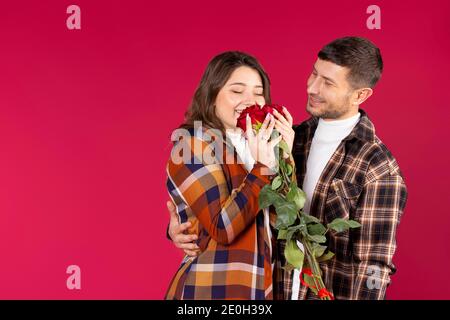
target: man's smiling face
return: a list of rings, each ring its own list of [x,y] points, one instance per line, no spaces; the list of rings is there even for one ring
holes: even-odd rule
[[[349,71],[348,67],[343,67],[329,61],[318,59],[314,64],[312,72],[307,81],[307,91],[308,95],[307,110],[312,116],[323,118],[325,120],[336,120],[343,119],[355,112],[350,101],[354,90],[347,79]]]

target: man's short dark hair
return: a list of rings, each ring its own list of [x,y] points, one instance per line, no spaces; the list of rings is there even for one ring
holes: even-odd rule
[[[338,65],[349,68],[348,80],[354,89],[358,88],[367,87],[373,88],[380,78],[383,70],[383,63],[380,51],[372,42],[364,38],[358,37],[343,37],[335,40],[323,47],[317,56],[322,60],[329,61]]]

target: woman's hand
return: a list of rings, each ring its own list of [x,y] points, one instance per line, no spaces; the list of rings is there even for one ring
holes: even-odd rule
[[[283,108],[283,112],[284,116],[281,114],[276,110],[274,110],[274,114],[276,118],[275,123],[275,129],[280,132],[281,136],[282,134],[283,139],[287,144],[292,154],[293,145],[295,136],[295,132],[292,127],[293,123],[293,119],[291,115],[284,106]]]
[[[255,161],[259,162],[272,169],[276,167],[277,165],[274,148],[281,140],[284,137],[281,135],[274,139],[270,140],[272,132],[275,126],[275,120],[273,116],[268,113],[260,129],[256,135],[252,127],[250,116],[247,113],[246,124],[246,134],[251,154]]]

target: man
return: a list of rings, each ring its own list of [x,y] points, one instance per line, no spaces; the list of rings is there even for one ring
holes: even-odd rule
[[[313,117],[296,127],[293,154],[297,168],[297,180],[305,192],[307,199],[304,210],[327,224],[336,218],[353,219],[360,223],[361,227],[338,234],[329,232],[327,246],[336,256],[329,261],[321,264],[324,282],[336,299],[383,299],[395,269],[392,260],[396,247],[396,232],[407,198],[407,191],[398,164],[390,152],[375,134],[375,128],[365,112],[358,107],[371,96],[383,70],[383,64],[380,51],[375,45],[366,39],[355,37],[346,37],[335,40],[321,49],[307,83],[308,102],[307,110]],[[299,281],[300,272],[284,270],[284,241],[278,239],[275,257],[274,290],[276,299],[318,299],[315,295]],[[173,206],[168,202],[171,220],[168,232],[177,247],[184,249],[187,254],[194,256],[199,253],[192,236],[182,234],[187,226],[178,224]]]

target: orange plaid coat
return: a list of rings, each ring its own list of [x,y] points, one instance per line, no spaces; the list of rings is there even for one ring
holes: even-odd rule
[[[180,224],[189,221],[193,224],[188,233],[198,235],[197,243],[202,252],[196,259],[185,258],[172,280],[166,294],[166,299],[272,299],[272,265],[271,254],[272,240],[270,236],[267,216],[258,206],[258,193],[271,179],[268,168],[257,162],[251,171],[247,172],[231,144],[222,140],[222,152],[217,152],[205,138],[207,134],[205,130],[196,130],[192,129],[187,131],[179,141],[175,143],[167,167],[167,186],[169,194],[176,206]],[[205,162],[206,154],[215,154],[212,161]],[[174,160],[182,153],[183,161]]]

